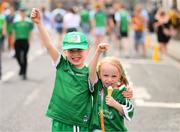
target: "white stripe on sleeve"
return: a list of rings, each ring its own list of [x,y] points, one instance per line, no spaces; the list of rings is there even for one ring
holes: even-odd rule
[[[53,66],[56,67],[57,67],[57,66],[60,62],[61,56],[60,53],[56,61],[52,61]]]

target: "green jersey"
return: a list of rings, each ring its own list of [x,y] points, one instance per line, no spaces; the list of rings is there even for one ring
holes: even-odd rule
[[[4,15],[0,14],[0,38],[1,38],[3,34],[2,33],[3,25],[5,24],[6,20]]]
[[[6,15],[7,27],[7,31],[9,34],[12,33],[13,29],[13,23],[15,16],[14,14],[14,16],[8,15],[7,17]]]
[[[128,30],[128,26],[129,22],[128,18],[129,20],[129,15],[127,11],[125,10],[121,10],[120,12],[119,10],[120,20],[120,31],[123,32],[127,32]]]
[[[96,27],[105,27],[106,25],[106,14],[102,11],[97,11],[94,16],[95,21],[96,25]]]
[[[82,10],[80,13],[81,18],[81,22],[84,23],[89,23],[90,15],[89,17],[89,12],[86,10]]]
[[[15,32],[15,34],[16,40],[21,39],[28,39],[31,31],[32,31],[33,27],[33,23],[29,20],[28,19],[20,21],[16,21],[13,23],[13,27],[12,27]]]
[[[13,31],[13,23],[7,23],[7,32],[10,33]]]
[[[103,87],[102,83],[100,80],[95,84],[94,88],[93,99],[93,105],[94,103],[92,117],[90,128],[93,130],[97,129],[101,129],[100,116],[100,110],[103,106],[103,111],[104,121],[105,131],[109,132],[113,132],[117,131],[126,132],[127,130],[124,123],[124,117],[128,119],[129,120],[132,118],[134,110],[134,108],[131,101],[127,99],[122,96],[122,91],[126,90],[125,89],[125,87],[121,87],[118,89],[113,89],[112,95],[111,96],[117,101],[121,104],[122,104],[125,115],[123,116],[114,108],[107,105],[106,104],[105,99],[107,95],[107,88]]]
[[[90,117],[92,106],[92,100],[91,93],[89,89],[88,80],[88,69],[86,66],[81,69],[78,69],[73,66],[69,61],[62,56],[61,57],[60,61],[57,67],[55,82],[54,89],[52,95],[48,109],[47,114],[50,118],[57,120],[60,122],[71,125],[75,125],[84,127],[88,127],[89,125]]]

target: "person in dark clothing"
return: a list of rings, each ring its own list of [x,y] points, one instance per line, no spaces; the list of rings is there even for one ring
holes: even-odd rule
[[[160,50],[163,56],[164,53],[166,56],[167,52],[167,45],[170,39],[173,35],[174,33],[173,26],[168,15],[166,11],[162,9],[159,9],[155,17],[156,19],[156,21],[154,25],[156,29],[157,37],[158,42],[160,46]]]
[[[21,10],[20,8],[20,16],[21,16],[20,20],[15,21],[13,24],[13,28],[15,36],[15,53],[17,61],[20,67],[19,75],[21,75],[23,80],[26,80],[27,78],[26,73],[27,75],[27,56],[29,48],[29,44],[30,34],[33,28],[33,24],[30,19],[29,20],[26,16],[26,11],[23,7]]]

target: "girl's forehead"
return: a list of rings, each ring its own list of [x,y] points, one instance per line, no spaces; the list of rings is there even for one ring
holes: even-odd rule
[[[118,71],[119,72],[118,68],[116,68],[118,67],[110,63],[105,63],[101,65],[101,71]]]
[[[103,68],[108,67],[117,67],[115,65],[111,63],[105,62],[106,63],[102,63],[101,67],[105,67]]]

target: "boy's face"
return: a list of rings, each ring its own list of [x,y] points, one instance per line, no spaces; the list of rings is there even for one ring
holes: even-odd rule
[[[114,87],[113,88],[117,86],[120,79],[120,75],[119,71],[117,67],[109,63],[105,63],[101,65],[100,70],[100,74],[99,76],[104,86],[105,85],[106,87],[110,86]]]
[[[84,65],[85,60],[88,54],[89,49],[84,50],[80,49],[70,49],[68,50],[64,50],[64,53],[67,58],[71,64],[72,64],[77,68],[82,68]]]

